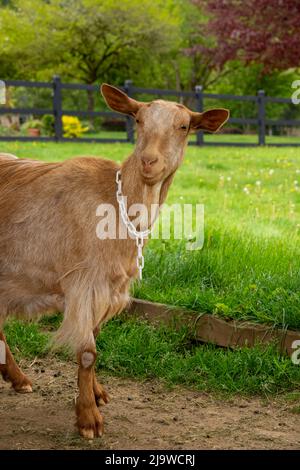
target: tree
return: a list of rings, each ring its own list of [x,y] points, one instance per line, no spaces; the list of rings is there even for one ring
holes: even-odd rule
[[[176,63],[182,89],[192,89],[197,85],[201,85],[206,89],[220,82],[223,77],[227,75],[240,66],[238,63],[228,65],[226,61],[220,63],[218,59],[218,50],[215,35],[208,29],[209,15],[205,8],[206,1],[195,1],[177,0],[181,7],[182,24],[181,25],[182,32],[181,55],[177,53],[176,58]]]
[[[107,0],[99,2],[98,0],[72,0],[67,2],[67,8],[61,9],[56,16],[55,21],[56,27],[63,33],[68,28],[63,43],[64,62],[65,66],[61,68],[66,76],[91,84],[98,80],[105,81],[111,80],[117,84],[123,84],[125,78],[133,78],[138,72],[142,76],[146,68],[172,47],[172,38],[174,38],[174,22],[166,14],[162,2],[158,2],[133,0]],[[93,109],[93,94],[89,93],[89,109]]]
[[[129,77],[130,66],[141,72],[170,49],[176,40],[176,28],[178,20],[175,15],[169,15],[168,2],[159,1],[155,2],[134,0],[71,0],[50,0],[46,2],[38,0],[13,0],[13,8],[0,8],[0,54],[1,58],[0,73],[11,63],[18,64],[18,75],[25,77],[49,78],[52,73],[60,73],[66,79],[77,80],[90,84],[100,80],[110,79],[114,75],[118,77],[118,83],[125,76]]]
[[[176,14],[176,5],[172,8],[173,0],[162,1],[137,0],[67,0],[11,0],[9,7],[0,7],[0,76],[4,78],[49,80],[55,74],[60,74],[64,81],[75,81],[91,84],[101,81],[110,81],[121,86],[126,78],[130,78],[142,86],[153,84],[156,75],[162,75],[161,65],[172,48],[176,47],[179,18]],[[94,93],[88,90],[88,110],[94,110]]]
[[[213,34],[215,38],[215,44],[212,48],[203,44],[195,45],[195,51],[206,55],[213,54],[216,67],[222,69],[227,62],[234,59],[239,59],[246,64],[256,63],[262,65],[262,74],[267,74],[273,71],[287,69],[300,66],[300,0],[193,0],[193,3],[204,9],[211,16],[204,30],[208,34]]]

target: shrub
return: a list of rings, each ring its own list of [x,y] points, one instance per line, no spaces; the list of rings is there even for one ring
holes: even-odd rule
[[[45,114],[42,119],[42,128],[45,135],[50,136],[54,136],[55,132],[55,120],[53,115],[49,114]]]
[[[32,119],[27,121],[22,125],[22,129],[24,130],[31,129],[41,129],[42,127],[42,122],[40,120],[34,119]]]
[[[13,127],[8,127],[0,125],[0,136],[11,136],[18,135],[17,129],[16,129]]]
[[[71,138],[76,138],[80,137],[83,133],[87,132],[89,128],[87,127],[83,127],[80,121],[77,117],[69,116],[64,116],[62,117],[64,137]]]

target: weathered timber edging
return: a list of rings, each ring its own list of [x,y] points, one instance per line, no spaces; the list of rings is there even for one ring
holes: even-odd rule
[[[214,344],[225,347],[236,347],[245,346],[252,347],[256,344],[261,343],[265,344],[276,341],[278,344],[281,352],[285,352],[291,355],[293,351],[292,345],[295,340],[300,340],[300,331],[287,330],[256,324],[249,322],[233,321],[227,321],[210,314],[201,314],[177,307],[170,306],[163,304],[133,298],[126,309],[129,314],[133,314],[155,324],[160,323],[179,328],[183,326],[189,329],[194,338],[200,341]]]

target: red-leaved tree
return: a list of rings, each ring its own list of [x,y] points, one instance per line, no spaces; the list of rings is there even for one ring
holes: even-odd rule
[[[216,39],[213,46],[206,46],[205,41],[200,44],[194,46],[190,53],[195,54],[202,54],[206,56],[212,56],[216,68],[222,70],[229,60],[240,59],[247,64],[252,63],[259,63],[263,65],[262,72],[267,73],[277,70],[284,70],[300,66],[300,0],[191,0],[199,7],[209,14],[210,18],[205,27],[201,25],[202,31]]]

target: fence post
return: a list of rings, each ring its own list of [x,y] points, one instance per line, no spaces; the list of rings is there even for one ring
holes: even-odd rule
[[[126,127],[127,137],[127,141],[131,143],[134,143],[134,121],[132,117],[130,116],[126,116]],[[134,83],[130,80],[126,80],[124,84],[124,89],[126,94],[130,97],[132,93],[131,89],[132,87],[132,83]]]
[[[259,90],[258,93],[258,145],[265,145],[265,134],[266,130],[265,115],[265,91],[263,90]]]
[[[53,79],[53,106],[54,122],[55,134],[55,138],[56,142],[61,140],[63,136],[62,113],[62,102],[61,85],[61,81],[59,76],[54,76]]]
[[[200,85],[196,85],[198,86],[195,86],[196,109],[197,112],[203,112],[203,87]],[[204,141],[203,131],[199,131],[196,135],[196,145],[203,145]]]

